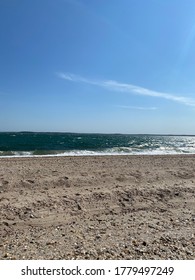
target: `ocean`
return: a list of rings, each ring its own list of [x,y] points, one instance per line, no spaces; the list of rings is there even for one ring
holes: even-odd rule
[[[113,134],[96,134],[64,133],[15,132],[0,132],[0,157],[17,157],[50,156],[62,156],[107,155],[136,155],[151,154],[155,155],[160,154],[195,154],[195,136],[184,136],[162,135],[147,135]]]

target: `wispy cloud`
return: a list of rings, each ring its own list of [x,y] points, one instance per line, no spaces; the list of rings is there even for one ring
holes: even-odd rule
[[[166,93],[152,90],[138,86],[130,84],[125,83],[121,83],[117,81],[111,80],[95,80],[89,79],[76,75],[69,73],[57,73],[57,77],[73,82],[80,82],[89,84],[105,88],[109,90],[111,90],[121,92],[125,92],[137,95],[148,96],[158,98],[166,99],[171,101],[176,102],[189,106],[195,106],[195,99],[190,98],[182,96],[178,96],[173,94]]]
[[[59,72],[58,74],[57,72],[57,76],[60,78],[74,82],[80,82],[94,85],[104,87],[102,86],[106,87],[102,84],[105,82],[101,81],[98,81],[90,79],[85,78],[78,75],[73,74],[69,73],[63,73]]]
[[[157,107],[144,107],[136,106],[132,106],[118,105],[117,107],[119,108],[128,109],[143,110],[157,110]]]

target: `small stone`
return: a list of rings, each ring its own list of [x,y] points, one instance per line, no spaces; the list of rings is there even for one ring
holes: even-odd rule
[[[138,244],[136,240],[133,240],[132,242],[134,246],[138,246]]]
[[[3,185],[7,185],[9,182],[6,180],[4,180],[2,181]]]
[[[77,204],[78,210],[82,210],[82,206],[81,208],[80,204]]]
[[[49,242],[50,241],[46,242],[46,245],[52,245],[56,244],[56,241],[51,241]]]
[[[101,239],[101,235],[99,234],[97,234],[95,238],[97,239]]]
[[[32,183],[34,183],[36,181],[29,179],[28,178],[27,182]]]

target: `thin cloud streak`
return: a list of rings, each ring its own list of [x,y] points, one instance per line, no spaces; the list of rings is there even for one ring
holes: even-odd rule
[[[131,106],[119,105],[116,107],[124,109],[128,109],[143,110],[157,110],[157,107],[145,107],[135,106]]]
[[[195,106],[195,100],[191,98],[181,96],[177,96],[172,94],[161,92],[155,91],[141,87],[135,85],[123,83],[119,83],[119,82],[113,80],[109,80],[101,81],[84,78],[80,76],[68,73],[57,73],[57,77],[73,82],[80,82],[89,84],[94,85],[105,88],[109,90],[113,90],[119,92],[124,92],[131,93],[137,95],[147,96],[166,99],[172,101],[180,103],[189,106]]]

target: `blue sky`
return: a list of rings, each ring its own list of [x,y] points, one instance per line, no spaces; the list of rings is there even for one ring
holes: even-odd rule
[[[59,0],[35,0],[31,1],[23,0],[0,0],[0,131],[19,131],[23,130],[40,131],[102,132],[111,133],[150,133],[195,134],[195,0],[189,0]]]

